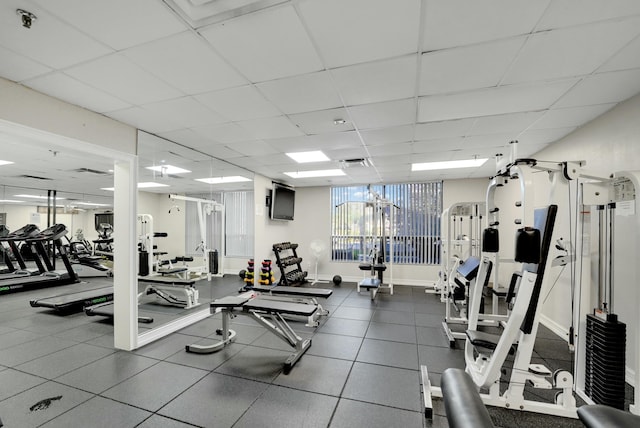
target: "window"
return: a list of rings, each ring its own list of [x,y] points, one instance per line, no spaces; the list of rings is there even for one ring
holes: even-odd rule
[[[332,187],[331,192],[332,220],[332,261],[366,261],[374,248],[382,251],[386,261],[390,261],[392,251],[394,263],[415,264],[439,264],[440,256],[439,240],[440,236],[440,223],[439,218],[442,211],[442,182],[430,182],[426,183],[410,183],[383,185]],[[381,204],[374,204],[373,193],[386,201]],[[380,238],[383,234],[386,238],[384,243],[375,241],[375,237]]]
[[[222,221],[220,213],[214,212],[205,216],[208,248],[220,250],[223,238],[225,243],[225,257],[252,257],[254,248],[254,200],[253,191],[236,191],[201,195],[190,195],[194,197],[220,202],[224,200],[225,212],[225,230],[223,235],[222,229]],[[197,203],[186,201],[185,205],[186,239],[186,256],[202,256],[200,247],[201,239],[197,208]]]

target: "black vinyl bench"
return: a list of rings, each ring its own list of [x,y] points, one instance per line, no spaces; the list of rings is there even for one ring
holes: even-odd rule
[[[259,298],[266,299],[280,300],[313,305],[318,309],[309,317],[306,325],[309,327],[317,327],[319,324],[319,317],[328,315],[329,311],[323,308],[318,301],[319,298],[328,299],[333,293],[332,289],[319,288],[310,288],[275,285],[254,285],[244,288],[261,293]]]
[[[246,315],[251,317],[273,334],[295,349],[294,353],[288,357],[284,364],[284,374],[288,373],[311,345],[311,339],[304,339],[299,336],[284,319],[283,315],[293,315],[309,317],[318,309],[313,305],[272,300],[266,300],[246,293],[238,296],[229,296],[215,300],[209,304],[212,315],[221,309],[222,315],[222,328],[216,332],[222,336],[222,340],[210,345],[186,345],[186,352],[205,354],[217,352],[235,340],[236,332],[230,329],[231,319],[236,314]]]

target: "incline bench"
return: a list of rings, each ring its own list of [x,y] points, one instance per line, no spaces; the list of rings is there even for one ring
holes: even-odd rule
[[[323,308],[317,299],[322,298],[326,299],[331,296],[333,292],[331,289],[317,288],[309,288],[275,285],[253,285],[248,289],[261,293],[260,298],[270,300],[289,301],[295,303],[300,303],[314,305],[317,309],[308,319],[306,326],[311,327],[317,327],[319,324],[318,317],[328,315],[329,311]]]
[[[441,378],[441,387],[448,424],[450,428],[490,428],[494,427],[488,412],[481,399],[476,386],[469,375],[463,369],[449,368],[444,371]],[[632,428],[640,426],[640,417],[618,409],[602,405],[585,405],[577,409],[578,417],[587,428]]]
[[[288,373],[311,345],[311,340],[300,338],[284,319],[282,315],[296,315],[310,317],[318,308],[313,305],[262,299],[251,294],[246,293],[238,296],[229,296],[210,302],[210,310],[213,315],[219,307],[222,312],[222,329],[216,332],[222,336],[222,340],[211,345],[186,345],[186,352],[203,354],[217,352],[235,340],[236,332],[230,329],[230,322],[233,315],[240,314],[251,317],[273,334],[295,349],[294,353],[287,358],[284,365],[284,374]]]

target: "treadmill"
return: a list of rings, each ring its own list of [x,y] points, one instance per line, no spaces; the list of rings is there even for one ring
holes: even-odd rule
[[[0,281],[0,294],[4,294],[31,289],[70,284],[78,282],[78,279],[67,256],[65,248],[62,243],[62,238],[68,233],[65,225],[61,224],[55,224],[32,237],[25,240],[26,243],[36,250],[33,256],[37,263],[43,263],[47,271],[37,276],[22,277]],[[65,269],[55,270],[50,260],[44,245],[48,241],[52,241],[64,265]]]
[[[0,274],[0,281],[8,279],[13,279],[21,277],[27,277],[42,274],[47,270],[39,259],[35,258],[37,269],[27,268],[26,264],[18,248],[17,242],[26,240],[34,237],[40,232],[37,226],[33,224],[28,224],[0,238],[0,243],[7,242],[13,255],[18,263],[19,269],[16,268],[10,258],[8,252],[5,251],[5,263],[7,267],[8,273]]]

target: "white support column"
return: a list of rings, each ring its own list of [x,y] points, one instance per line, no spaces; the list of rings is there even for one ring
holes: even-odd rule
[[[137,273],[136,231],[137,219],[137,157],[127,161],[116,161],[114,165],[114,321],[114,346],[119,349],[132,350],[137,347],[138,338]]]

